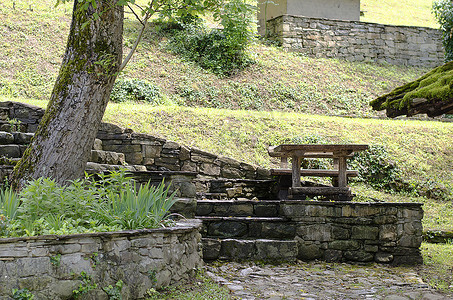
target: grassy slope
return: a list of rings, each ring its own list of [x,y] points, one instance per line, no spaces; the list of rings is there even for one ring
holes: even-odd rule
[[[191,146],[265,167],[277,166],[278,160],[269,158],[267,151],[268,145],[276,145],[286,142],[295,137],[320,136],[332,142],[347,142],[385,145],[408,179],[429,184],[442,184],[451,190],[453,179],[453,149],[450,144],[453,137],[453,123],[446,123],[427,121],[401,120],[385,120],[331,117],[279,112],[255,112],[239,110],[226,110],[199,108],[187,108],[176,106],[156,107],[131,103],[119,104],[110,103],[103,120],[125,127],[130,127],[135,131],[153,134]],[[453,206],[451,202],[434,201],[422,198],[388,194],[372,190],[361,185],[355,185],[353,191],[359,195],[390,201],[407,202],[424,202],[426,215],[424,221],[424,229],[438,229],[453,230]],[[20,101],[44,107],[47,101],[20,99]]]
[[[385,24],[401,25],[418,26],[422,26],[435,28],[439,28],[439,26],[435,20],[433,14],[431,14],[432,0],[361,0],[361,10],[364,11],[364,16],[361,17],[361,21]]]
[[[158,85],[171,101],[187,106],[242,109],[294,111],[330,115],[344,115],[365,116],[379,114],[372,111],[368,104],[371,99],[403,83],[413,80],[427,70],[394,66],[346,62],[337,60],[315,59],[283,52],[279,49],[257,44],[250,49],[257,63],[252,67],[230,78],[219,78],[180,58],[162,50],[161,42],[167,38],[150,30],[146,34],[143,42],[122,76],[125,77],[146,79]],[[71,6],[67,5],[54,8],[52,4],[55,0],[29,1],[17,3],[14,10],[10,1],[0,0],[0,52],[5,54],[0,57],[0,94],[40,99],[47,99],[56,76],[63,52],[70,19]],[[136,29],[137,23],[130,20],[126,21],[124,42],[126,47],[131,45],[137,33]],[[31,4],[33,11],[28,10]]]

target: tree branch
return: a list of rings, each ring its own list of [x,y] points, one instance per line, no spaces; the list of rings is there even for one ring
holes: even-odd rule
[[[132,56],[136,50],[148,25],[148,21],[153,14],[154,13],[150,11],[154,2],[154,0],[149,5],[150,10],[148,10],[143,20],[139,22],[143,25],[136,40],[131,50],[120,66],[119,71],[120,72],[122,71],[130,60]]]

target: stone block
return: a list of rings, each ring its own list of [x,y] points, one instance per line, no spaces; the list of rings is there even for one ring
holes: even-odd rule
[[[331,241],[332,239],[331,234],[332,228],[330,224],[318,224],[314,225],[299,225],[298,229],[297,230],[297,236],[298,236],[305,241],[317,241],[324,242]]]
[[[144,152],[144,157],[147,158],[156,158],[160,157],[162,150],[162,146],[158,145],[145,145],[143,146]]]
[[[251,203],[245,203],[243,204],[237,204],[231,205],[229,209],[229,213],[232,215],[239,216],[252,216],[253,214],[253,204]]]
[[[354,239],[359,239],[374,240],[378,238],[379,230],[379,228],[371,226],[354,226],[353,225],[351,233],[352,231],[351,238]]]
[[[196,172],[198,172],[198,168],[196,163],[189,161],[184,161],[182,167],[181,166],[181,171]]]
[[[270,222],[262,222],[261,231],[261,237],[266,238],[270,238],[281,239],[294,238],[296,235],[296,224],[287,222],[280,222],[276,223]]]
[[[374,254],[361,250],[357,251],[345,251],[344,254],[344,258],[349,261],[362,262],[370,262],[374,260]]]
[[[184,146],[181,146],[180,149],[179,159],[182,161],[187,160],[191,159],[190,158],[190,149]]]
[[[196,199],[192,198],[179,198],[172,207],[170,211],[173,213],[177,213],[182,215],[187,218],[194,218],[197,205]]]
[[[16,145],[10,144],[8,145],[0,145],[0,152],[2,156],[5,156],[9,158],[20,158],[21,156],[20,148],[19,145]]]
[[[328,262],[338,262],[342,261],[343,257],[343,255],[342,251],[338,250],[336,250],[328,249],[324,251],[323,259]]]
[[[208,260],[215,260],[219,258],[221,247],[221,241],[217,239],[213,239],[205,238],[202,240],[203,244],[203,259]]]
[[[264,240],[256,240],[256,255],[253,259],[264,260],[291,261],[295,260],[298,254],[297,242],[292,240],[290,241],[265,240]]]
[[[403,235],[399,240],[398,242],[398,246],[410,248],[416,248],[418,249],[421,245],[423,238],[422,240],[422,236]]]
[[[278,216],[278,208],[277,204],[263,204],[259,203],[254,205],[254,214],[259,217],[274,217]]]
[[[229,237],[241,237],[247,235],[248,229],[248,227],[246,223],[234,221],[228,222],[219,221],[217,222],[213,222],[209,224],[208,229],[208,233],[210,236]]]
[[[382,241],[396,241],[397,237],[397,230],[396,225],[381,225],[379,229],[379,239]]]
[[[191,159],[193,162],[212,163],[217,159],[217,156],[213,154],[197,149],[192,149],[191,154]]]
[[[379,252],[375,254],[375,261],[379,263],[390,263],[392,262],[394,257],[393,256],[392,254],[384,252]]]
[[[305,260],[303,261],[308,261],[321,258],[323,255],[323,250],[321,249],[319,244],[311,243],[309,242],[299,241],[298,246],[298,259]]]
[[[345,217],[364,217],[377,215],[379,212],[379,208],[375,206],[371,206],[353,205],[346,205],[342,207],[342,216]]]
[[[29,144],[34,135],[33,133],[13,132],[14,138],[14,143],[22,145],[27,144]]]
[[[396,223],[398,219],[395,215],[381,215],[377,216],[373,219],[375,224],[381,225],[386,224],[396,224]]]
[[[220,174],[220,166],[216,164],[210,163],[202,163],[200,166],[199,171],[200,173],[211,176],[219,176]]]
[[[230,166],[225,166],[221,168],[221,176],[224,178],[243,178],[245,174],[241,169],[237,168],[229,167]]]
[[[225,258],[235,260],[243,260],[252,258],[255,252],[255,241],[251,240],[242,240],[228,239],[224,239],[221,243],[220,258]]]
[[[332,239],[338,239],[343,240],[350,239],[351,235],[351,233],[350,229],[344,227],[336,226],[332,226]]]
[[[210,203],[200,202],[198,202],[196,208],[196,215],[199,216],[206,216],[210,214],[213,210],[214,204]]]
[[[352,240],[337,240],[329,243],[328,246],[329,249],[347,251],[354,251],[359,249],[360,248],[360,244],[358,241]]]

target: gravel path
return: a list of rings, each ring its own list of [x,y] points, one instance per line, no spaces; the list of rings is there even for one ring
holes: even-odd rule
[[[301,262],[290,265],[263,265],[251,263],[240,264],[231,262],[222,264],[211,264],[207,265],[208,275],[216,281],[229,288],[234,298],[239,299],[270,299],[274,300],[283,299],[321,299],[325,300],[336,299],[361,299],[412,300],[417,299],[430,300],[453,299],[453,295],[447,295],[429,288],[416,273],[413,269],[380,265],[360,266],[341,263],[336,264],[319,262],[305,263]]]

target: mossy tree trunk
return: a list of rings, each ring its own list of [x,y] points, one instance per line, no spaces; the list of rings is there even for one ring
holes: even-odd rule
[[[83,174],[115,80],[122,60],[122,43],[124,8],[115,4],[116,0],[96,0],[96,7],[90,6],[86,9],[82,9],[82,2],[75,0],[72,21],[65,54],[62,63],[47,109],[36,132],[31,144],[14,170],[12,180],[13,185],[20,188],[27,180],[42,177],[50,177],[63,184],[68,180],[80,178]]]

